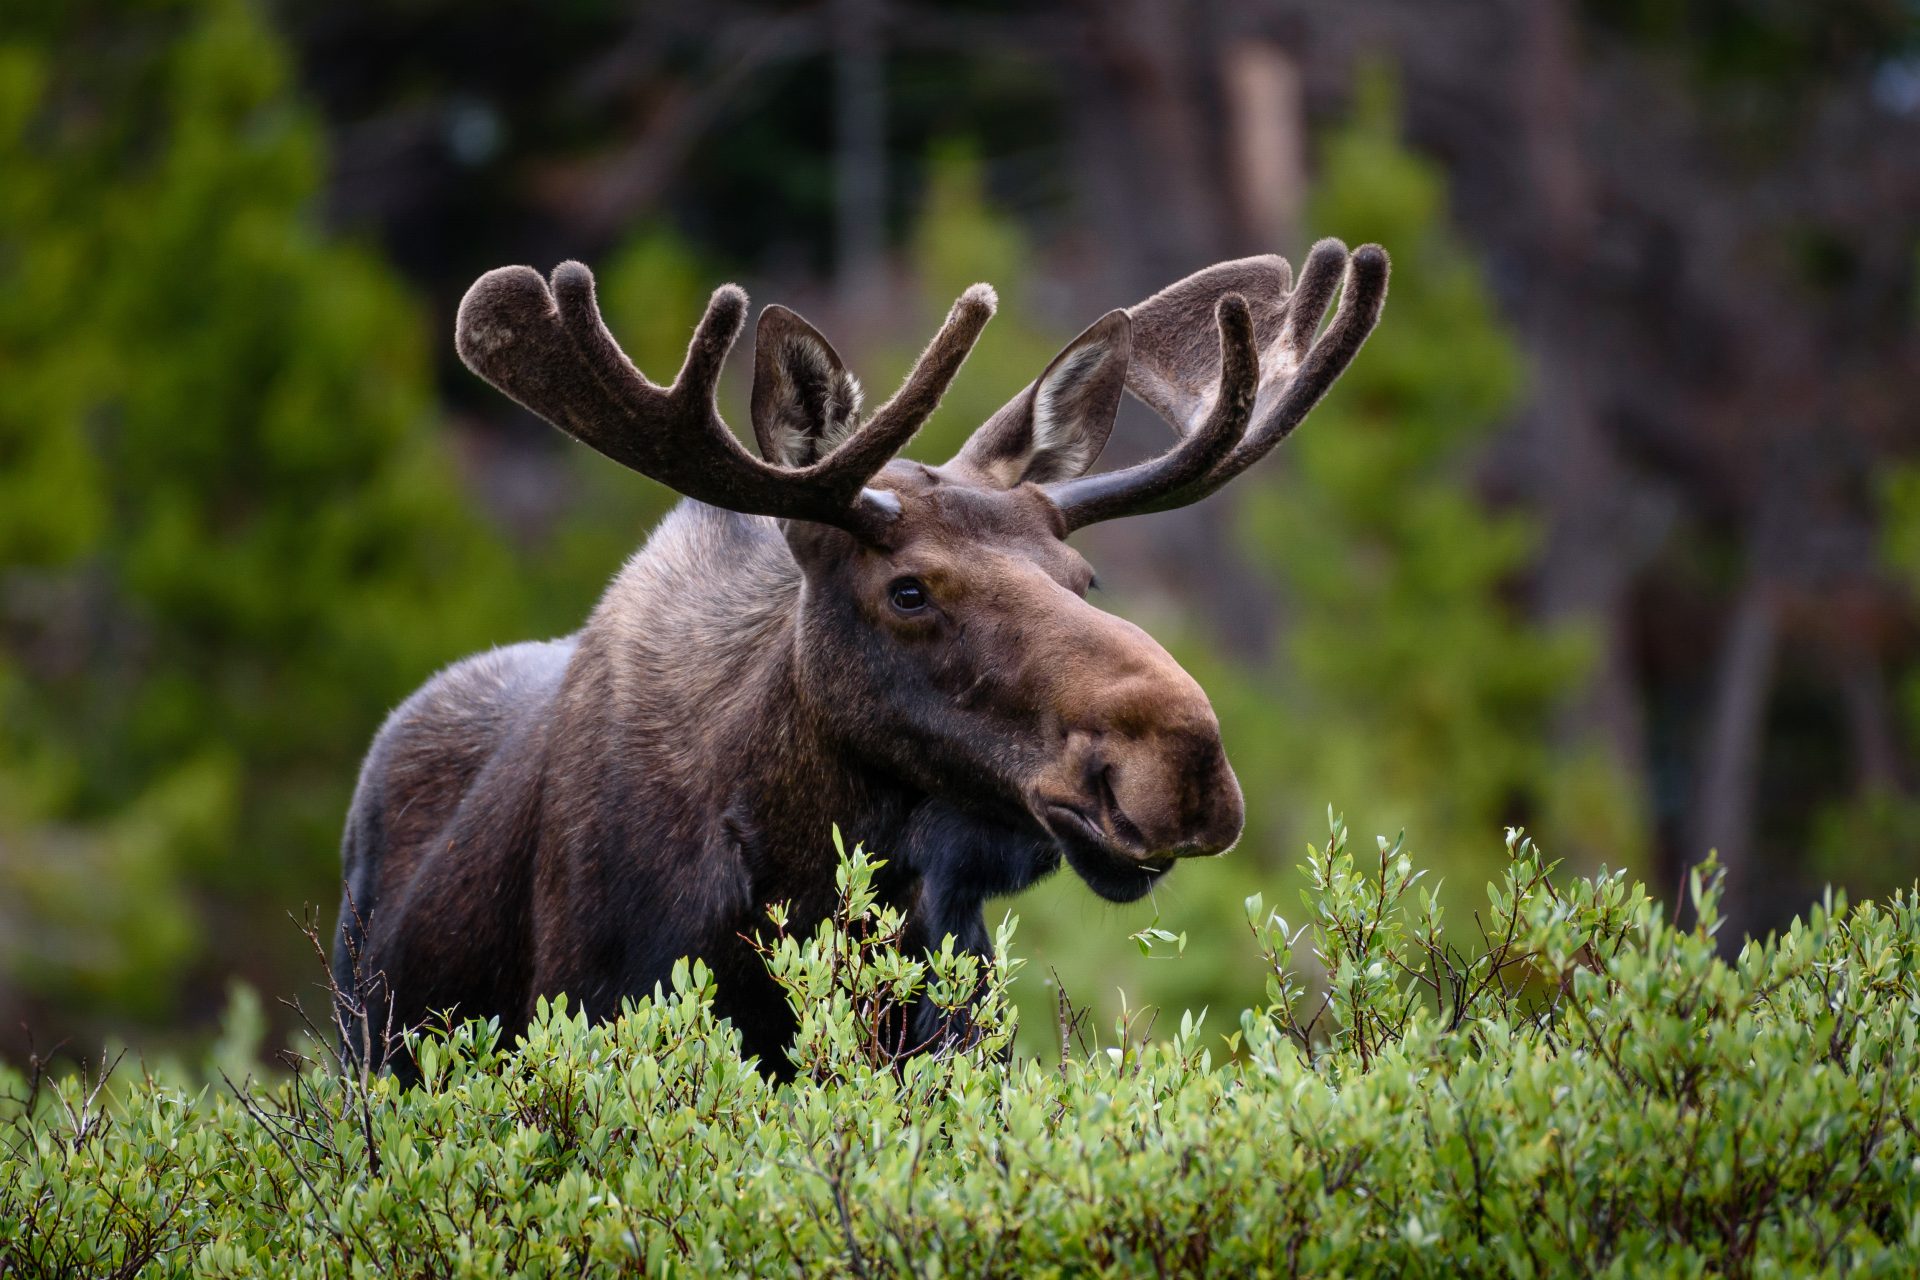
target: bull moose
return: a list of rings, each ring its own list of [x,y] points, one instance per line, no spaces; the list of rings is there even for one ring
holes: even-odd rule
[[[935,408],[996,306],[984,284],[963,293],[895,396],[863,418],[861,389],[827,340],[792,310],[769,305],[758,319],[749,411],[761,458],[741,447],[716,410],[716,382],[749,308],[738,286],[715,291],[672,385],[656,385],[633,366],[600,319],[591,272],[567,261],[547,280],[523,266],[481,276],[458,310],[456,348],[479,376],[579,441],[685,495],[618,574],[578,634],[477,654],[441,672],[391,714],[366,756],[343,836],[344,893],[332,964],[343,991],[378,981],[373,1021],[405,1026],[445,1009],[523,1027],[537,998],[562,991],[597,1018],[654,989],[680,956],[704,958],[745,1049],[778,1072],[795,1023],[749,940],[775,902],[808,928],[834,905],[832,824],[884,855],[882,899],[903,909],[912,943],[986,949],[983,901],[1023,889],[1067,862],[1104,899],[1139,899],[1181,858],[1222,853],[1240,836],[1244,803],[1206,693],[1147,633],[1087,602],[1093,571],[1067,538],[1092,523],[1191,504],[1219,489],[1285,439],[1346,368],[1378,320],[1388,284],[1387,254],[1328,240],[1314,246],[1296,284],[1287,261],[1270,255],[1217,264],[1092,324],[939,467],[895,457]],[[1164,416],[1181,438],[1163,454],[1125,469],[1087,475],[1111,432],[1123,388]]]

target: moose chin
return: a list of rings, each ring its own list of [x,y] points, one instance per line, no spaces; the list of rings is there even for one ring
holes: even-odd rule
[[[460,356],[482,378],[587,446],[686,495],[616,577],[579,633],[476,655],[440,673],[390,715],[365,759],[343,837],[344,893],[333,958],[342,1026],[406,1027],[447,1011],[523,1027],[539,997],[563,993],[601,1019],[665,981],[680,956],[703,958],[747,1052],[782,1074],[794,1019],[749,941],[777,902],[809,930],[835,903],[832,824],[886,858],[880,891],[904,911],[912,944],[987,950],[983,901],[1019,891],[1067,863],[1099,896],[1124,903],[1147,894],[1178,860],[1224,852],[1242,831],[1243,800],[1206,693],[1147,633],[1087,601],[1095,574],[1067,539],[1088,524],[1196,503],[1258,461],[1296,427],[1353,359],[1382,312],[1389,270],[1383,250],[1321,241],[1299,276],[1277,255],[1221,263],[1092,324],[940,467],[895,457],[937,405],[995,308],[991,288],[968,289],[891,400],[863,414],[861,388],[824,337],[791,310],[770,305],[757,320],[750,411],[760,459],[740,445],[715,408],[716,381],[747,316],[747,296],[731,284],[714,293],[676,380],[660,387],[636,370],[602,323],[589,270],[564,262],[547,281],[525,266],[490,271],[464,297],[455,332]],[[1180,437],[1163,455],[1091,476],[1126,390],[1158,412]],[[387,1042],[349,1033],[350,1047],[381,1064]]]

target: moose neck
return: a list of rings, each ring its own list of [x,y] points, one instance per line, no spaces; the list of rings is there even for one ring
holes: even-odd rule
[[[820,885],[832,891],[832,828],[880,853],[898,844],[918,796],[847,756],[801,697],[794,649],[800,575],[774,522],[685,501],[673,510],[615,580],[581,638],[589,660],[575,667],[588,684],[575,695],[614,758],[648,789],[653,837],[684,848],[733,844],[745,859],[757,895],[765,901],[806,898]],[[724,830],[710,830],[717,811]]]

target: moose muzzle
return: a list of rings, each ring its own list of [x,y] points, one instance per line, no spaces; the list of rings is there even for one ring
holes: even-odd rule
[[[1084,605],[1074,660],[1048,692],[1062,735],[1061,748],[1033,789],[1036,813],[1063,845],[1077,870],[1098,891],[1113,897],[1104,881],[1119,877],[1128,898],[1140,896],[1174,859],[1221,854],[1239,838],[1244,820],[1244,798],[1224,751],[1216,716],[1200,686],[1150,636],[1131,624]]]

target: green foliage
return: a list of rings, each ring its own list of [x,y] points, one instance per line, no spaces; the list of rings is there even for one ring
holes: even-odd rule
[[[919,957],[901,950],[906,927],[904,912],[880,905],[872,874],[881,865],[858,847],[848,856],[836,827],[832,837],[841,860],[836,873],[838,908],[806,941],[789,936],[784,908],[769,911],[774,935],[755,944],[769,973],[797,1015],[798,1027],[788,1056],[796,1071],[814,1081],[852,1080],[883,1067],[918,1072],[919,1055],[951,1056],[962,1052],[987,1061],[1010,1047],[1016,1017],[1006,1002],[1009,984],[1020,964],[1007,956],[1013,923],[1010,916],[997,937],[995,953],[986,959],[956,950],[949,934],[935,953]],[[900,1017],[914,999],[923,997],[934,1009],[934,1031],[915,1040]]]
[[[603,1027],[554,1001],[511,1048],[491,1024],[469,1023],[419,1040],[420,1087],[315,1065],[282,1080],[200,1086],[178,1071],[50,1080],[0,1069],[0,1272],[39,1275],[245,1276],[282,1270],[290,1257],[341,1275],[654,1274],[1181,1274],[1610,1275],[1912,1274],[1920,1243],[1920,906],[1910,894],[1852,909],[1833,901],[1729,963],[1716,953],[1717,873],[1695,874],[1696,928],[1681,931],[1622,873],[1557,885],[1533,845],[1510,833],[1503,877],[1486,892],[1481,946],[1444,943],[1432,898],[1399,845],[1356,856],[1338,824],[1313,859],[1299,928],[1252,900],[1245,911],[1271,975],[1267,998],[1224,1035],[1190,1013],[1160,1042],[1123,1016],[1106,1045],[1064,1011],[1060,1031],[1079,1045],[1056,1067],[1005,1059],[1008,962],[898,956],[863,854],[842,860],[840,914],[811,939],[769,942],[774,967],[802,1023],[797,1080],[777,1087],[739,1057],[736,1037],[711,1013],[712,977],[696,964]],[[877,1011],[920,990],[952,1002],[984,981],[973,1033],[903,1062],[876,1038]]]
[[[424,324],[376,258],[321,231],[312,214],[322,163],[315,122],[295,105],[286,57],[252,5],[236,0],[176,0],[130,8],[106,38],[91,8],[44,6],[10,24],[0,51],[0,403],[0,843],[11,851],[0,863],[0,980],[65,1007],[158,1019],[168,1014],[190,969],[259,971],[261,955],[285,949],[284,907],[330,883],[354,759],[384,712],[435,666],[480,644],[513,638],[526,611],[509,553],[476,518],[436,437]]]

